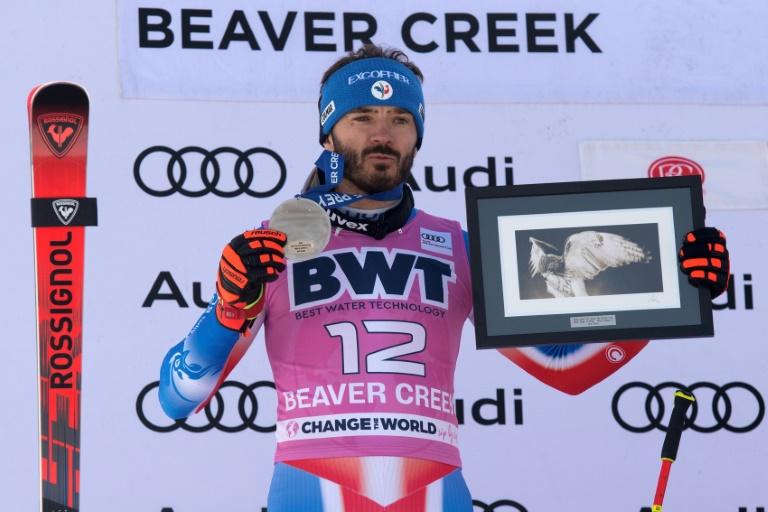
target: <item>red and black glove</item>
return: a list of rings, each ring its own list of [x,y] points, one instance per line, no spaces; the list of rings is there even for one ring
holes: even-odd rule
[[[224,249],[220,261],[216,286],[218,295],[216,315],[222,325],[242,333],[261,312],[264,306],[263,297],[265,284],[276,280],[280,274],[286,267],[283,248],[286,242],[286,235],[280,231],[265,229],[247,231],[235,237]]]
[[[684,239],[679,254],[680,268],[688,277],[690,282],[698,286],[703,285],[710,288],[712,298],[719,296],[727,289],[730,273],[729,253],[726,247],[725,235],[716,228],[704,227],[693,231],[687,234]]]

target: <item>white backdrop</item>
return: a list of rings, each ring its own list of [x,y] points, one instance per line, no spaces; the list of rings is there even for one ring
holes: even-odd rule
[[[157,432],[146,427],[137,413],[137,398],[146,386],[157,380],[160,362],[167,349],[182,338],[202,310],[194,304],[195,289],[206,300],[213,294],[214,272],[220,249],[235,234],[266,219],[277,203],[298,189],[319,152],[314,101],[279,102],[124,98],[118,59],[118,4],[88,0],[74,3],[34,0],[5,5],[0,34],[3,54],[0,137],[9,175],[0,206],[3,236],[2,311],[8,359],[0,378],[3,390],[0,489],[7,509],[25,511],[37,508],[38,457],[34,293],[26,96],[35,85],[53,80],[74,80],[88,89],[91,99],[88,195],[99,198],[99,227],[86,229],[81,505],[83,511],[187,512],[213,510],[260,510],[265,506],[274,442],[270,432]],[[733,307],[715,311],[715,338],[652,342],[622,370],[578,396],[568,396],[536,380],[494,351],[475,351],[471,328],[466,326],[457,379],[457,397],[464,401],[465,424],[460,433],[465,473],[479,511],[638,511],[652,504],[664,432],[633,433],[623,428],[612,412],[612,401],[622,386],[637,381],[654,386],[671,380],[688,386],[700,381],[720,387],[739,382],[755,388],[760,401],[740,387],[730,387],[731,417],[719,427],[711,409],[715,394],[710,387],[697,390],[700,406],[697,424],[714,432],[685,431],[667,492],[665,510],[756,512],[768,506],[768,427],[762,416],[768,389],[764,320],[768,289],[764,283],[766,210],[709,210],[707,223],[725,230],[732,257]],[[675,40],[643,39],[643,26],[634,25],[625,49],[618,38],[599,39],[603,53],[649,56],[642,48],[667,49],[675,55],[664,75],[687,81],[686,66],[706,58],[729,63],[728,80],[710,80],[707,86],[724,91],[716,102],[708,92],[688,101],[624,97],[574,99],[576,95],[512,98],[491,103],[454,103],[455,97],[430,105],[431,75],[441,54],[425,55],[427,117],[425,141],[414,168],[417,206],[432,213],[464,220],[463,176],[470,167],[495,165],[497,184],[504,184],[507,167],[513,169],[516,183],[581,180],[580,142],[586,141],[765,141],[768,134],[768,113],[763,92],[767,46],[747,39],[761,32],[766,9],[751,1],[749,14],[709,0],[695,3],[698,19],[711,21],[728,10],[731,22],[710,24],[707,38],[687,36],[689,13],[678,4]],[[133,165],[144,150],[159,145],[171,148],[270,148],[286,163],[287,181],[276,197],[151,197],[136,184]],[[566,90],[579,87],[572,70],[558,64],[565,55],[526,54],[524,59]],[[272,380],[262,349],[257,341],[230,379],[246,384]],[[643,2],[623,9],[596,2],[578,12],[603,12],[597,20],[610,19],[612,32],[632,23],[632,10],[662,9],[662,2]],[[505,424],[482,425],[471,417],[472,403],[504,395]],[[646,425],[643,391],[635,388],[623,394],[618,408],[622,419],[634,426]],[[336,54],[297,50],[282,62],[288,68],[306,62],[322,69]],[[512,85],[526,72],[500,60],[482,78]],[[162,188],[165,165],[157,154],[146,159],[141,171],[149,185]],[[270,389],[259,387],[257,425],[274,422]],[[275,185],[276,165],[260,155],[258,185],[263,191]],[[237,425],[237,392],[230,388],[222,393],[227,409],[222,424]],[[158,425],[166,425],[150,389],[141,414]],[[217,9],[217,3],[191,2],[145,4],[178,12],[181,8]],[[233,158],[222,156],[222,188],[234,187]],[[435,191],[426,186],[428,173],[442,186],[455,171],[457,190]],[[613,66],[592,69],[587,83],[612,80]],[[730,96],[728,88],[733,84],[754,84],[753,95]],[[487,403],[478,410],[486,420],[500,416],[499,407]],[[450,9],[422,4],[412,12],[433,12],[442,19]],[[474,66],[473,53],[459,51],[449,57]],[[330,3],[322,10],[352,11],[352,4]],[[546,11],[568,13],[567,2],[554,2]],[[150,290],[163,275],[166,279],[153,302]],[[317,72],[300,77],[316,88]],[[188,307],[175,300],[170,278]],[[678,45],[682,41],[707,41],[706,53],[699,44]],[[538,12],[531,1],[516,12]],[[481,173],[473,174],[475,186],[487,184]],[[720,417],[726,413],[724,399],[715,404]],[[633,60],[620,59],[623,70],[632,69]],[[199,164],[191,164],[191,188]],[[742,433],[727,430],[750,425],[755,426]],[[305,12],[302,1],[287,8]],[[668,413],[672,388],[666,388]],[[203,426],[204,416],[189,423]]]

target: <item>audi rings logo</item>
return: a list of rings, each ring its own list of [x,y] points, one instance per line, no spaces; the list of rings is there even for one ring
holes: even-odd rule
[[[707,382],[697,382],[690,386],[684,386],[675,382],[665,382],[655,386],[641,382],[630,382],[619,388],[612,399],[612,411],[615,419],[626,430],[637,433],[649,432],[654,429],[666,431],[667,427],[661,423],[666,411],[671,411],[675,389],[689,389],[696,399],[691,405],[684,427],[702,433],[711,433],[722,429],[736,433],[750,432],[759,426],[765,416],[765,405],[763,397],[755,387],[743,382],[732,382],[721,386]]]
[[[143,425],[154,432],[163,433],[171,432],[179,429],[195,433],[207,432],[213,429],[229,433],[235,433],[249,429],[263,433],[275,432],[277,427],[274,423],[266,425],[259,424],[255,421],[260,414],[259,402],[256,395],[256,390],[265,387],[275,390],[275,383],[267,381],[261,381],[248,385],[233,381],[225,381],[219,388],[212,399],[203,409],[205,420],[199,425],[192,425],[188,423],[188,419],[174,420],[168,419],[163,413],[155,414],[148,414],[152,409],[159,410],[159,403],[155,395],[153,404],[147,403],[147,398],[151,391],[159,387],[159,382],[155,381],[144,387],[137,397],[136,406],[136,412]],[[236,402],[237,418],[232,424],[225,424],[225,409],[229,410],[236,404],[230,404],[229,408],[225,407],[225,401],[222,391],[228,388],[236,388],[241,392]],[[160,422],[157,418],[163,418],[165,422]],[[234,414],[228,414],[227,419],[231,418]]]
[[[429,233],[422,233],[421,235],[422,239],[433,242],[440,243],[444,243],[446,242],[446,238],[442,236]]]
[[[257,198],[265,198],[275,195],[284,186],[287,176],[286,165],[280,155],[270,149],[259,147],[243,151],[230,147],[223,147],[208,151],[201,147],[191,146],[176,150],[163,146],[152,146],[139,154],[134,163],[134,178],[139,187],[148,194],[157,197],[165,197],[177,193],[189,197],[200,197],[210,193],[223,198],[230,198],[244,194]],[[273,184],[272,188],[265,188]]]

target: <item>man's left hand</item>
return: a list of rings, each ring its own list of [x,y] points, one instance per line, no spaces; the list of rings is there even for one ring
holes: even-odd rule
[[[697,286],[703,285],[710,288],[712,298],[719,296],[727,289],[730,273],[729,253],[726,247],[725,235],[717,229],[712,227],[704,227],[688,233],[683,240],[679,254],[680,266],[682,272],[688,275],[689,281]]]

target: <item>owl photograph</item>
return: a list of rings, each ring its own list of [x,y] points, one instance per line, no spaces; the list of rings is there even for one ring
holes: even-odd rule
[[[662,275],[659,254],[659,240],[657,223],[624,225],[571,227],[565,228],[522,230],[515,233],[518,262],[518,269],[521,299],[561,298],[659,292],[663,292]]]

